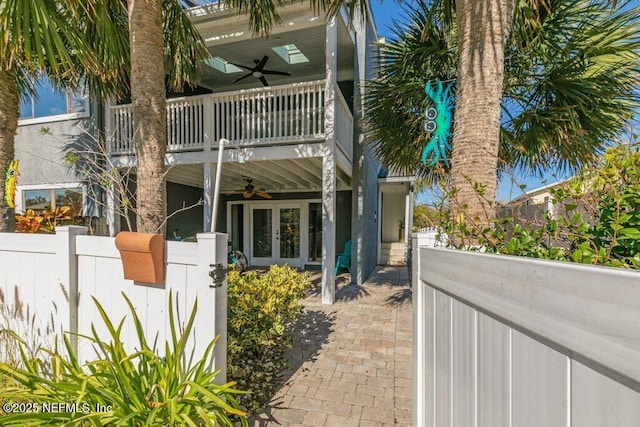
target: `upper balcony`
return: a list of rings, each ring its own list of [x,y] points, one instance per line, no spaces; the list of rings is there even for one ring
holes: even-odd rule
[[[355,29],[349,26],[344,15],[328,23],[323,13],[315,13],[308,4],[286,3],[278,9],[283,23],[273,26],[268,37],[257,37],[249,30],[247,17],[225,7],[223,2],[194,0],[182,3],[200,33],[211,55],[203,64],[200,86],[195,91],[200,95],[167,99],[168,162],[177,161],[182,163],[205,162],[213,156],[193,156],[194,152],[216,150],[219,139],[226,138],[235,145],[259,150],[263,147],[321,143],[335,136],[339,163],[345,171],[350,171],[353,151],[353,96],[356,84],[355,67]],[[131,105],[113,105],[108,107],[106,118],[109,154],[121,156],[121,162],[132,163],[134,128]],[[319,147],[306,151],[298,156],[317,156]],[[326,86],[331,88],[336,97],[330,100],[325,91]],[[266,73],[250,71],[259,64]],[[288,157],[288,149],[281,148],[278,152]],[[328,86],[327,79],[333,83]]]
[[[221,138],[226,138],[235,145],[256,147],[307,142],[321,142],[326,139],[325,106],[325,80],[316,80],[279,86],[258,88],[188,97],[169,99],[167,103],[167,152],[202,151],[214,147]],[[108,152],[112,155],[129,155],[134,153],[133,141],[134,129],[132,105],[110,105],[108,112],[107,134],[108,138]],[[337,144],[344,154],[351,160],[353,144],[353,117],[349,107],[340,90],[336,86],[333,107],[335,113],[330,129],[335,132]]]

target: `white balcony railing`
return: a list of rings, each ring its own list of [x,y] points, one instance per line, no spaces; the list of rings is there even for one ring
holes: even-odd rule
[[[325,82],[321,80],[283,86],[269,87],[167,100],[167,117],[168,151],[187,151],[202,150],[205,145],[206,136],[211,134],[210,144],[223,137],[237,144],[258,145],[324,139],[324,124]],[[110,135],[108,147],[111,154],[129,154],[133,152],[134,125],[131,105],[110,106],[108,135]]]
[[[352,160],[353,152],[353,116],[347,104],[347,103],[339,89],[336,89],[335,116],[335,126],[336,140],[338,145],[350,160]]]

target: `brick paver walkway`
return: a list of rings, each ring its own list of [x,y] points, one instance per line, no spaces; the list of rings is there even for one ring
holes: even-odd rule
[[[266,409],[251,420],[253,426],[334,426],[338,427],[361,426],[411,426],[412,326],[412,308],[406,267],[379,267],[363,286],[349,285],[347,275],[341,275],[337,284],[336,304],[324,307],[320,301],[320,291],[317,287],[304,302],[306,314],[296,328],[296,340],[290,355],[293,370],[285,376],[288,380]]]

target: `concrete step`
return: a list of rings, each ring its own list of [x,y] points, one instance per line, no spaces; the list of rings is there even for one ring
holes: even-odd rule
[[[380,265],[395,266],[402,266],[406,265],[406,262],[403,260],[385,260],[381,259]]]
[[[406,265],[405,258],[406,260],[406,244],[402,242],[395,242],[393,243],[385,243],[381,244],[380,263],[381,265],[400,266]]]
[[[394,242],[392,243],[382,243],[381,246],[382,249],[388,248],[395,249],[406,249],[406,243],[400,242]]]
[[[382,249],[381,251],[381,255],[400,256],[404,256],[406,253],[406,249],[397,249],[393,248],[395,249]]]

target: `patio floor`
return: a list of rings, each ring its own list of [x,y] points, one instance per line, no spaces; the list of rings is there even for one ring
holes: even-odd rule
[[[348,274],[340,275],[337,281],[336,303],[330,307],[320,303],[319,273],[313,277],[316,286],[303,303],[306,309],[305,317],[296,325],[296,338],[289,355],[292,368],[285,376],[286,382],[268,406],[250,421],[252,426],[340,426],[411,426],[412,372],[412,307],[406,267],[378,267],[364,285],[358,286],[350,284]]]

